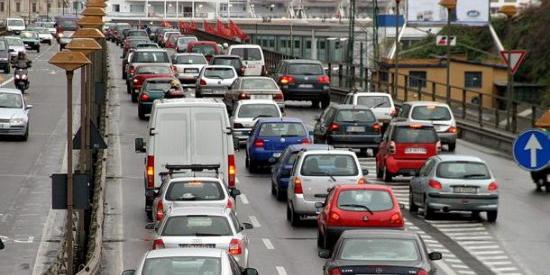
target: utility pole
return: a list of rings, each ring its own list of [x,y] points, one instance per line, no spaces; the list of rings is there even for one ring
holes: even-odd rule
[[[379,48],[378,50],[378,12],[379,14],[378,2],[377,0],[373,0],[373,35],[372,39],[373,49],[373,59],[375,62],[376,65],[378,61]]]
[[[356,0],[352,0],[350,1],[349,14],[349,23],[348,44],[348,53],[347,60],[348,66],[352,67],[353,61],[353,54],[355,38],[355,16]]]
[[[457,4],[457,0],[440,0],[439,4],[447,9],[447,23],[446,56],[447,61],[446,82],[446,101],[449,106],[451,103],[451,85],[450,80],[451,58],[451,38],[452,40],[451,33],[451,12],[455,9]]]
[[[396,4],[395,11],[395,42],[394,63],[394,69],[395,69],[393,81],[393,96],[396,97],[398,92],[399,69],[398,67],[399,49],[399,23],[400,13],[399,6],[400,0],[395,0]]]

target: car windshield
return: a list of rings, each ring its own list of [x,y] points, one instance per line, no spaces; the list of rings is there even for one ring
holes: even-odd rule
[[[231,50],[231,54],[240,56],[244,61],[257,61],[262,60],[262,54],[260,49],[258,48],[235,48]]]
[[[21,39],[15,38],[6,38],[6,39],[8,46],[24,46],[24,44]]]
[[[191,52],[194,53],[201,53],[204,55],[215,55],[216,53],[215,46],[209,45],[194,45],[192,48]]]
[[[340,250],[339,259],[343,260],[358,261],[385,261],[383,262],[392,261],[416,261],[420,260],[419,250],[416,241],[404,239],[377,238],[375,239],[345,239]]]
[[[237,58],[214,58],[212,61],[212,65],[226,65],[236,67],[240,67],[242,64],[242,62]]]
[[[223,216],[210,216],[203,215],[199,216],[177,216],[169,217],[165,225],[161,236],[229,236],[233,235],[228,219]]]
[[[199,256],[195,257],[188,256],[184,257],[173,257],[151,258],[146,259],[141,274],[144,275],[158,275],[181,274],[206,275],[221,274],[221,262],[219,258],[209,257],[201,257]]]
[[[38,38],[38,34],[35,32],[23,32],[19,35],[23,38]]]
[[[413,108],[411,117],[416,120],[443,120],[441,121],[451,120],[451,114],[448,108],[444,106],[427,105],[429,106],[417,106]]]
[[[150,82],[152,81],[147,81],[145,87],[144,85],[144,90],[151,91],[155,90],[159,91],[166,91],[170,90],[171,86],[169,80],[165,81],[158,81]]]
[[[7,25],[10,26],[25,26],[24,21],[21,19],[8,19],[7,21]]]
[[[134,36],[137,37],[148,37],[147,33],[144,31],[129,31],[127,36],[130,37]]]
[[[279,114],[278,106],[274,104],[245,104],[240,107],[237,117],[242,118],[247,118],[268,117],[280,117],[280,112]]]
[[[241,88],[244,89],[262,89],[277,90],[278,88],[277,84],[271,79],[269,78],[243,78],[241,82]]]
[[[137,43],[136,48],[158,48],[160,47],[156,44],[152,43],[144,43],[140,44],[138,44]]]
[[[137,46],[135,45],[146,43],[149,41],[145,39],[132,39],[127,43],[129,43],[129,47],[131,48],[135,48]]]
[[[207,64],[207,62],[204,56],[198,55],[178,55],[177,57],[176,55],[176,60],[175,64],[184,64],[188,65],[195,64]]]
[[[368,207],[368,210],[373,211],[383,211],[392,209],[394,207],[392,198],[389,192],[382,190],[347,190],[339,193],[338,202],[338,208],[346,210],[357,211],[365,211]]]
[[[443,162],[438,165],[437,172],[437,177],[441,178],[456,179],[490,179],[491,176],[487,167],[484,163],[476,162]]]
[[[353,123],[362,122],[375,122],[376,120],[375,116],[373,115],[372,111],[368,110],[354,109],[349,109],[347,110],[340,110],[337,114],[335,118],[336,123],[337,122],[349,122]]]
[[[389,108],[391,107],[390,98],[386,96],[358,96],[357,99],[357,105],[361,105],[370,108],[376,107],[377,108]]]
[[[223,190],[219,183],[214,181],[184,181],[180,182],[172,182],[166,194],[166,199],[169,200],[194,201],[195,200],[221,200],[225,198]]]
[[[136,74],[168,74],[172,73],[171,68],[166,66],[141,66],[137,68]]]
[[[288,68],[288,74],[291,75],[323,75],[324,71],[321,65],[319,64],[290,64]]]
[[[190,43],[188,42],[197,41],[199,40],[195,37],[179,37],[177,41],[177,44],[180,45],[184,45]]]
[[[211,78],[216,78],[229,79],[235,77],[234,69],[232,68],[221,68],[209,67],[207,68],[206,68],[204,73],[204,77]]]
[[[283,122],[279,123],[262,123],[259,134],[260,137],[295,137],[306,136],[307,134],[306,130],[301,123],[292,123]]]
[[[355,159],[350,155],[326,154],[313,154],[306,156],[302,164],[301,174],[305,176],[356,176],[358,173],[358,168],[356,164]]]
[[[21,95],[17,94],[9,93],[0,93],[0,108],[22,108],[22,102]]]
[[[142,63],[168,63],[170,62],[168,56],[166,52],[135,52],[133,56],[133,62]]]
[[[436,143],[438,139],[437,135],[435,131],[432,127],[427,127],[415,128],[406,126],[404,127],[397,127],[395,130],[394,141],[398,143],[410,143],[421,144]]]

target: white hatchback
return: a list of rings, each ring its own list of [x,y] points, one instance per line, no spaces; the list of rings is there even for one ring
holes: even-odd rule
[[[244,100],[238,101],[237,105],[233,112],[232,117],[230,118],[233,128],[234,141],[240,144],[246,143],[251,130],[258,118],[267,117],[272,117],[281,118],[283,115],[277,103],[271,100],[261,100],[254,99],[250,100]]]

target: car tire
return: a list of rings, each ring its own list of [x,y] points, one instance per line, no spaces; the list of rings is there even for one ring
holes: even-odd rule
[[[39,47],[36,49],[37,53],[40,53],[40,47]]]
[[[321,229],[318,229],[317,236],[317,247],[321,249],[325,249],[324,237],[320,230]]]
[[[137,103],[138,101],[138,95],[133,91],[131,91],[131,100],[133,103]]]
[[[317,109],[319,106],[320,100],[312,100],[312,108]]]
[[[359,156],[364,157],[368,157],[368,149],[360,149]]]
[[[51,46],[52,42],[50,41],[52,40],[48,41],[48,45]]]
[[[127,90],[127,94],[131,94],[131,89],[129,84],[127,83],[126,82]]]
[[[145,211],[146,213],[147,218],[149,221],[153,221],[153,219],[152,210],[147,210]]]
[[[140,120],[144,120],[146,119],[145,112],[145,111],[142,105],[140,105],[142,104],[138,105],[138,116]]]
[[[326,96],[321,99],[321,107],[323,110],[327,108],[330,104],[330,98],[327,96]]]
[[[373,157],[376,157],[377,153],[378,155],[379,148],[372,148],[372,151]]]
[[[287,208],[289,208],[290,209],[286,211],[289,211],[290,215],[289,220],[292,226],[295,227],[299,226],[300,224],[300,218],[296,213],[293,208],[290,207],[290,204],[287,204]]]
[[[435,215],[435,211],[431,208],[429,206],[426,197],[424,200],[424,217],[426,220],[430,220],[433,219],[434,215]]]
[[[383,171],[383,180],[386,182],[392,182],[393,178],[393,174],[390,172],[388,170],[386,166],[384,166]]]
[[[382,169],[380,169],[377,165],[376,170],[376,175],[377,179],[382,179],[383,177],[383,173]]]
[[[287,204],[286,218],[288,222],[289,221],[290,223],[291,218],[291,214],[290,210],[291,211],[288,203]]]
[[[417,213],[418,211],[418,206],[414,204],[413,195],[412,189],[409,189],[409,212],[412,213]]]
[[[495,223],[497,219],[498,215],[498,211],[496,210],[492,210],[494,211],[487,211],[487,218],[488,222],[493,223]]]
[[[275,195],[277,200],[280,201],[284,201],[286,198],[286,192],[282,192],[280,188],[275,188],[276,195],[275,193]]]
[[[449,143],[448,146],[448,151],[450,152],[454,152],[456,147],[456,143]]]
[[[480,215],[480,211],[472,211],[472,216],[471,214],[472,220],[479,221],[481,219]]]
[[[29,133],[29,125],[27,125],[27,128],[25,134],[20,137],[20,140],[23,141],[28,141]]]
[[[11,68],[9,64],[4,68],[4,73],[6,74],[10,74],[11,70]]]
[[[550,193],[550,183],[545,183],[545,189],[547,193]]]

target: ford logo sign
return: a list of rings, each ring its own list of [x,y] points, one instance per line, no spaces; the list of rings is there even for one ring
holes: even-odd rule
[[[472,18],[478,17],[480,16],[480,12],[476,10],[471,10],[467,12],[467,16],[470,17],[474,17]]]

